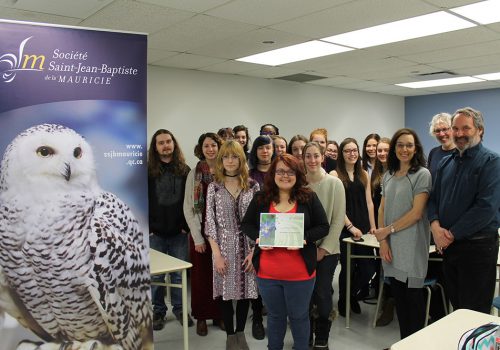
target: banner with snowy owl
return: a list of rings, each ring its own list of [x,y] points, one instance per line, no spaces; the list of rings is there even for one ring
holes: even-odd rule
[[[146,65],[147,39],[145,35],[63,27],[0,20],[0,336],[3,349],[152,349],[150,285],[147,232],[146,108]]]

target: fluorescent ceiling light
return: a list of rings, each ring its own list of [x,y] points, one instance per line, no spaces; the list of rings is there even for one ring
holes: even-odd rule
[[[481,24],[488,24],[498,22],[500,22],[500,0],[489,0],[472,4],[451,9],[449,10],[460,15],[468,18]]]
[[[265,52],[237,59],[235,60],[266,65],[275,66],[298,61],[335,54],[352,50],[351,48],[335,45],[329,43],[318,41],[311,41],[303,43]]]
[[[473,76],[480,79],[489,80],[500,80],[500,72],[496,72],[498,73],[491,73],[479,75],[475,75]]]
[[[462,84],[480,82],[485,81],[480,79],[472,77],[466,76],[467,77],[462,77],[442,79],[426,81],[408,82],[410,83],[395,84],[395,85],[404,87],[413,88],[426,88],[431,87],[442,86]]]
[[[397,21],[341,34],[321,39],[324,41],[356,48],[363,48],[427,36],[472,27],[476,25],[472,22],[468,21],[443,11],[438,12]]]

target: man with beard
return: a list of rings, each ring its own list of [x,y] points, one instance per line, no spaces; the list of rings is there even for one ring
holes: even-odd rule
[[[451,155],[446,157],[440,162],[428,204],[428,218],[431,223],[431,229],[438,251],[443,254],[443,269],[446,289],[454,309],[465,308],[489,314],[495,287],[496,271],[496,264],[498,253],[498,229],[500,225],[500,156],[482,145],[484,133],[484,122],[481,112],[468,107],[456,111],[452,118],[452,134],[456,149]]]
[[[182,260],[188,260],[188,235],[189,229],[184,216],[183,207],[186,179],[190,169],[186,164],[184,156],[175,137],[170,131],[163,129],[158,129],[152,137],[148,153],[148,188],[149,210],[150,247],[154,249]],[[165,286],[152,286],[153,315],[153,330],[162,330],[166,322],[167,307],[165,303]],[[179,288],[171,288],[171,299],[172,311],[178,321],[182,324],[183,320],[182,309],[182,296]],[[181,272],[172,272],[170,276],[170,283],[181,284]],[[152,281],[159,282],[165,282],[165,275],[152,276]],[[194,324],[192,318],[187,314],[188,326],[190,327]]]

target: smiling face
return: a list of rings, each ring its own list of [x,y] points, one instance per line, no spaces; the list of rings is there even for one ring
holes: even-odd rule
[[[387,143],[383,142],[379,142],[377,146],[377,157],[379,161],[383,164],[386,164],[387,162],[387,158],[389,151],[390,145]]]
[[[291,146],[292,155],[294,156],[298,159],[302,160],[302,151],[306,143],[302,140],[296,140]]]
[[[204,156],[206,160],[215,160],[217,156],[218,149],[218,145],[212,138],[208,137],[206,137],[202,145],[202,151]]]
[[[345,145],[343,149],[343,155],[346,165],[350,165],[354,166],[359,157],[359,152],[358,148],[356,144],[352,142],[350,142]]]
[[[325,151],[325,156],[326,156],[332,159],[336,160],[338,156],[338,149],[336,145],[332,143],[330,145],[329,143]]]
[[[444,148],[449,149],[453,142],[452,133],[451,127],[444,123],[437,123],[434,127],[433,133],[438,142],[439,142]]]
[[[276,153],[277,156],[286,153],[286,146],[287,148],[286,142],[282,139],[276,138],[274,141],[274,145]]]
[[[395,149],[396,153],[396,156],[402,165],[408,165],[415,154],[416,150],[415,141],[413,135],[409,134],[402,134],[396,141],[396,145]]]
[[[322,155],[320,150],[315,146],[308,146],[306,150],[305,149],[304,160],[307,172],[315,172],[319,171],[320,168],[321,170],[321,165],[324,159],[324,156]]]
[[[370,159],[370,160],[374,160],[376,157],[376,150],[378,141],[375,139],[373,138],[368,140],[366,145],[365,150],[368,155]]]
[[[243,147],[247,144],[247,136],[245,131],[244,130],[240,130],[242,131],[239,131],[235,134],[235,138],[238,143]]]
[[[296,182],[296,175],[295,171],[290,168],[283,162],[279,161],[276,165],[275,178],[275,182],[280,191],[284,191],[289,192],[291,191]]]
[[[454,142],[456,146],[459,150],[461,152],[478,144],[481,140],[481,136],[484,131],[475,127],[473,120],[474,119],[463,114],[458,114],[453,120],[452,130]]]

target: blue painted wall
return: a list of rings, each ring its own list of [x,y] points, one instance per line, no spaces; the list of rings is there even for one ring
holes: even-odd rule
[[[429,135],[429,123],[432,118],[432,116],[440,112],[446,112],[453,114],[457,109],[468,106],[476,109],[482,112],[485,122],[485,136],[482,144],[500,154],[500,89],[489,89],[466,92],[451,93],[409,97],[405,97],[405,126],[414,129],[420,137],[424,147],[425,154],[427,155],[430,149],[438,145],[437,141],[433,137]]]

